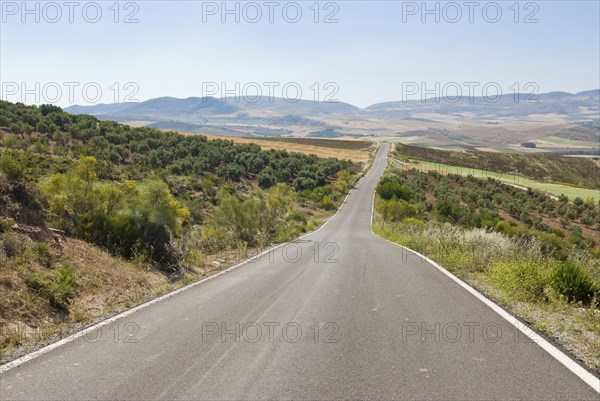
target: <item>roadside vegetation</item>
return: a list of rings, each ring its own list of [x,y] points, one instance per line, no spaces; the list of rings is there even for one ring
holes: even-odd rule
[[[391,167],[377,186],[375,233],[427,256],[465,280],[562,345],[595,371],[600,371],[600,247],[600,204],[590,199],[569,199],[565,196],[555,199],[539,191],[533,190],[524,191],[490,178],[485,179],[418,171],[414,169],[403,170]]]
[[[250,251],[291,239],[318,226],[339,204],[358,178],[361,166],[350,161],[278,150],[264,150],[252,143],[239,144],[147,128],[135,128],[87,115],[69,115],[54,105],[28,106],[0,101],[0,346],[5,359],[29,346],[23,333],[42,330],[45,339],[67,324],[85,324],[118,310],[197,279],[247,256]]]

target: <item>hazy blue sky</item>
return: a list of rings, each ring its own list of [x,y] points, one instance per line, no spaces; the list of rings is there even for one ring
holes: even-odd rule
[[[361,106],[383,101],[401,99],[405,82],[425,82],[430,89],[456,81],[465,92],[464,82],[498,83],[504,93],[512,91],[512,83],[519,82],[523,93],[532,89],[522,87],[528,82],[536,82],[541,92],[560,90],[573,92],[600,87],[600,10],[598,1],[548,1],[526,2],[473,2],[472,23],[465,1],[428,3],[427,8],[438,7],[439,23],[435,14],[422,15],[422,2],[378,1],[319,2],[319,22],[315,23],[315,1],[292,2],[274,1],[273,23],[269,22],[269,6],[260,0],[244,9],[245,2],[227,2],[228,8],[238,7],[240,22],[230,13],[222,23],[222,2],[179,1],[140,1],[119,3],[119,16],[114,15],[114,1],[98,2],[102,13],[95,24],[84,19],[94,20],[96,8],[91,2],[76,2],[71,24],[68,7],[62,2],[27,2],[34,13],[23,15],[21,2],[2,1],[0,72],[4,99],[14,101],[23,96],[22,87],[15,93],[15,82],[34,90],[36,81],[48,91],[40,94],[41,101],[54,100],[64,106],[71,104],[65,82],[78,82],[73,103],[84,103],[81,87],[94,81],[102,91],[102,102],[122,100],[137,87],[134,99],[142,100],[160,96],[188,97],[207,95],[207,83],[224,83],[233,91],[237,81],[241,88],[252,81],[258,83],[265,97],[270,89],[264,82],[278,82],[273,94],[281,97],[283,84],[297,82],[304,98],[315,99],[314,81],[321,87],[317,100],[322,100],[337,87],[334,98]],[[63,92],[59,97],[54,95],[52,82],[58,83]],[[133,12],[137,23],[122,23],[126,16]],[[338,22],[324,23],[325,16],[333,12]],[[292,23],[298,6],[303,13],[298,22]],[[256,6],[262,11],[262,18],[254,23]],[[119,95],[109,88],[116,81],[121,88]],[[532,15],[538,22],[525,23],[526,16]],[[36,102],[32,93],[26,98],[27,104]],[[93,85],[87,101],[94,101]],[[474,95],[482,95],[480,86],[474,90]],[[323,90],[328,81],[335,84]],[[295,97],[293,86],[288,97]],[[128,81],[136,85],[123,88]],[[503,14],[496,16],[497,7]]]

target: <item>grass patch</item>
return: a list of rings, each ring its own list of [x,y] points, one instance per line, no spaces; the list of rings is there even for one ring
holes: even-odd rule
[[[68,311],[71,300],[75,293],[75,275],[72,266],[62,266],[56,270],[45,274],[35,273],[26,278],[26,282],[29,287],[49,300],[51,304],[57,308]]]
[[[544,290],[547,284],[548,278],[544,268],[532,261],[525,261],[521,262],[515,261],[502,261],[491,268],[489,276],[490,282],[494,284],[496,287],[515,299],[521,301],[538,301],[544,299]]]

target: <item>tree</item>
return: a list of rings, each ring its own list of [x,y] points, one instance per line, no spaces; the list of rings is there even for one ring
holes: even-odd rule
[[[14,123],[9,126],[9,130],[16,135],[20,135],[24,140],[26,134],[28,135],[32,133],[33,131],[33,127],[23,122],[16,122],[18,123]]]
[[[43,116],[46,116],[51,113],[61,113],[64,111],[58,106],[57,106],[50,104],[43,104],[39,106],[39,110]]]
[[[378,185],[376,189],[377,194],[384,200],[389,200],[393,198],[406,200],[410,199],[411,193],[410,189],[391,179],[382,179]]]
[[[276,184],[277,180],[277,179],[271,172],[267,171],[263,171],[258,175],[257,180],[260,187],[264,189],[267,189],[271,187]]]

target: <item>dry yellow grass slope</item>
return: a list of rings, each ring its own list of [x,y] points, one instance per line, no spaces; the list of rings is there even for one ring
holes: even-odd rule
[[[269,149],[286,150],[292,152],[297,152],[307,154],[314,154],[320,157],[326,158],[331,157],[341,159],[349,159],[355,162],[362,163],[368,161],[370,153],[366,150],[344,149],[342,145],[343,141],[333,139],[329,139],[334,145],[336,140],[340,142],[340,147],[329,146],[327,147],[314,144],[304,144],[294,143],[264,139],[259,139],[239,137],[231,137],[207,136],[208,140],[221,139],[231,140],[236,143],[256,143],[263,149]],[[345,141],[350,141],[346,139]]]

